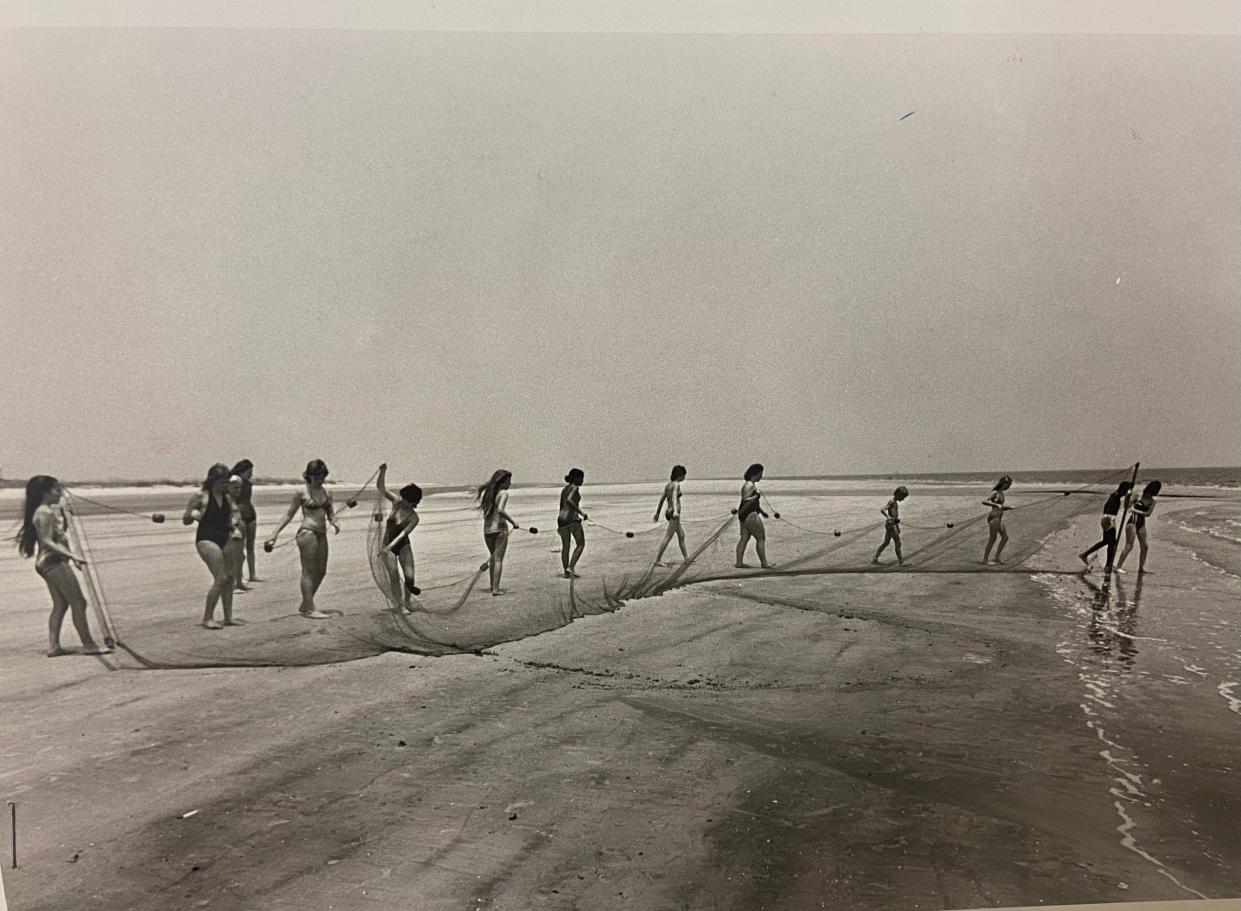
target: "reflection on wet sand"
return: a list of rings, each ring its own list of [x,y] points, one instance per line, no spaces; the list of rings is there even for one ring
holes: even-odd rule
[[[1125,669],[1131,669],[1138,653],[1138,611],[1142,594],[1143,580],[1140,575],[1131,588],[1118,577],[1104,578],[1100,584],[1084,576],[1081,581],[1092,591],[1090,619],[1086,627],[1091,651],[1106,660],[1114,659]]]

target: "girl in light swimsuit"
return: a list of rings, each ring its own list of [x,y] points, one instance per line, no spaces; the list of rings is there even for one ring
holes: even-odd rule
[[[224,463],[215,463],[209,470],[201,489],[190,499],[183,517],[183,525],[198,523],[195,541],[197,553],[212,574],[213,583],[207,594],[202,624],[206,629],[217,630],[223,627],[214,618],[215,604],[223,602],[224,625],[236,625],[232,613],[232,603],[234,584],[232,567],[225,553],[233,528],[234,505],[228,493],[230,471]]]
[[[332,495],[323,485],[329,471],[323,460],[316,459],[309,462],[303,475],[307,487],[294,495],[283,520],[263,545],[269,550],[275,546],[278,536],[300,509],[303,517],[295,537],[299,550],[302,570],[300,586],[302,599],[298,610],[306,619],[326,619],[329,615],[315,608],[314,597],[325,578],[329,551],[326,525],[331,524],[335,533],[339,533],[340,527],[335,517]]]
[[[756,483],[762,479],[764,468],[761,464],[755,463],[746,470],[741,491],[741,501],[737,511],[740,528],[740,538],[736,551],[736,568],[746,568],[744,557],[750,538],[754,539],[761,567],[767,569],[775,567],[767,559],[765,545],[765,529],[762,521],[767,515],[761,508],[761,494]]]
[[[507,593],[500,585],[510,528],[519,528],[518,523],[507,513],[506,509],[512,476],[510,471],[502,469],[496,471],[488,482],[476,489],[478,508],[483,512],[484,530],[484,540],[489,552],[488,570],[491,594],[496,597]]]
[[[908,491],[906,487],[900,485],[894,492],[893,496],[881,510],[881,514],[885,517],[885,538],[872,559],[872,564],[880,564],[879,558],[889,543],[893,543],[898,565],[903,565],[899,524],[899,503],[908,497]]]
[[[66,612],[70,613],[83,647],[83,654],[94,655],[104,654],[107,650],[99,647],[91,635],[86,612],[87,603],[73,569],[86,567],[86,560],[71,550],[65,531],[66,519],[60,506],[63,490],[58,480],[50,476],[34,476],[27,482],[23,510],[23,519],[15,540],[22,557],[29,558],[36,555],[35,570],[47,586],[52,599],[52,610],[49,621],[49,639],[48,658],[69,654],[60,644],[60,634]]]
[[[1001,554],[1008,541],[1008,537],[1003,521],[1003,514],[1012,508],[1005,505],[1005,493],[1011,486],[1012,480],[1008,475],[1000,477],[991,494],[982,504],[991,508],[987,518],[989,533],[988,541],[985,548],[983,564],[988,565],[1003,564]],[[999,543],[995,550],[994,560],[991,559],[991,551],[998,537]]]
[[[239,475],[231,474],[228,480],[228,493],[232,508],[230,520],[230,535],[224,549],[224,554],[232,577],[234,590],[244,592],[252,590],[243,583],[245,555],[245,525],[239,500],[244,488],[244,481]]]
[[[240,509],[243,526],[245,557],[248,567],[249,583],[263,581],[256,576],[256,554],[257,515],[252,501],[253,463],[248,459],[242,459],[233,468],[231,473],[240,477],[243,483],[240,495],[235,499]],[[238,590],[246,590],[246,586],[238,580]]]
[[[565,578],[577,578],[575,568],[585,548],[585,537],[583,523],[588,517],[580,508],[580,487],[584,482],[584,471],[573,467],[565,477],[566,485],[562,490],[560,497],[560,507],[557,519],[558,532],[562,541],[562,565]],[[576,541],[576,546],[570,558],[570,540]]]
[[[1146,574],[1145,565],[1148,552],[1146,521],[1153,512],[1156,504],[1156,498],[1161,490],[1161,481],[1155,480],[1145,486],[1141,495],[1133,505],[1125,530],[1126,544],[1116,564],[1116,572],[1125,573],[1122,567],[1125,560],[1132,549],[1136,537],[1140,545],[1138,574]]]
[[[662,510],[667,523],[665,534],[655,559],[655,566],[667,566],[662,562],[664,553],[675,533],[684,562],[688,562],[688,556],[683,528],[681,522],[681,484],[687,473],[684,466],[677,465],[672,468],[669,482],[665,486],[654,516],[654,521],[658,521]],[[664,512],[665,502],[668,508]]]
[[[420,520],[416,509],[422,497],[422,490],[417,484],[410,484],[401,488],[397,497],[386,488],[386,474],[387,466],[384,462],[380,467],[377,482],[377,489],[393,506],[386,521],[381,552],[392,592],[403,592],[403,605],[405,610],[411,612],[411,595],[418,595],[422,591],[415,585],[415,559],[410,537]]]

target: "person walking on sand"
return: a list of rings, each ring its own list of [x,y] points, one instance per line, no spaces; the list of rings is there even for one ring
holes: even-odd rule
[[[1110,573],[1113,569],[1118,540],[1116,522],[1123,505],[1127,502],[1133,486],[1131,482],[1125,481],[1119,484],[1117,488],[1106,500],[1101,519],[1102,539],[1078,555],[1087,572],[1091,570],[1090,556],[1101,548],[1107,547],[1104,571]]]
[[[329,552],[327,530],[329,523],[338,535],[340,528],[335,516],[332,494],[323,485],[330,471],[322,460],[314,459],[308,463],[303,476],[307,486],[295,493],[284,518],[263,546],[268,550],[275,546],[279,535],[301,509],[302,521],[295,535],[301,562],[301,601],[298,612],[306,619],[326,619],[329,615],[317,609],[314,598],[326,575]]]
[[[44,580],[52,599],[52,610],[49,620],[49,638],[48,657],[58,657],[70,653],[60,644],[60,634],[66,612],[70,614],[86,655],[106,654],[108,650],[99,648],[91,633],[86,612],[87,603],[72,567],[84,568],[87,561],[71,549],[66,534],[66,520],[60,505],[64,489],[54,476],[38,475],[29,479],[26,486],[21,525],[14,540],[23,558],[35,557],[35,571]]]
[[[557,527],[562,543],[561,555],[564,578],[577,578],[576,566],[585,549],[585,538],[583,522],[588,520],[588,516],[580,509],[580,488],[584,481],[584,472],[577,468],[572,468],[565,477],[566,485],[561,491],[559,512],[557,518]],[[570,540],[577,543],[570,557]]]
[[[1156,498],[1159,494],[1162,486],[1160,481],[1154,480],[1145,485],[1141,495],[1133,505],[1130,515],[1126,523],[1126,544],[1116,564],[1116,572],[1124,574],[1123,565],[1132,548],[1136,537],[1140,545],[1138,574],[1146,574],[1145,565],[1148,552],[1146,521],[1155,510]]]
[[[491,596],[500,596],[507,593],[500,585],[510,528],[519,528],[518,524],[506,511],[509,490],[512,478],[511,471],[500,469],[495,471],[489,481],[477,488],[476,492],[479,508],[483,515],[484,540],[489,552],[488,568]]]
[[[740,528],[740,538],[736,551],[736,568],[748,568],[744,562],[745,554],[750,538],[754,539],[757,553],[762,569],[769,569],[775,567],[767,559],[765,543],[765,528],[761,519],[768,517],[761,507],[761,493],[756,484],[763,478],[764,466],[756,462],[746,470],[741,491],[741,499],[737,512]]]
[[[205,629],[217,630],[223,627],[214,617],[216,603],[222,603],[224,619],[223,625],[235,625],[232,608],[234,581],[233,572],[225,551],[232,533],[234,506],[228,492],[230,472],[228,466],[217,462],[209,470],[200,490],[190,499],[183,517],[183,525],[198,523],[195,540],[196,551],[212,575],[213,583],[207,594],[202,624]]]
[[[245,524],[239,499],[244,488],[244,481],[239,475],[231,474],[228,480],[228,493],[232,508],[230,519],[230,537],[223,551],[231,574],[235,591],[240,592],[247,592],[252,589],[244,583],[245,545]]]
[[[380,494],[392,504],[391,512],[386,520],[381,553],[392,593],[402,592],[403,606],[406,611],[411,611],[411,596],[422,594],[415,582],[415,559],[410,537],[420,520],[416,508],[420,503],[423,493],[417,484],[409,484],[402,487],[398,496],[391,493],[386,486],[387,463],[382,463],[379,469],[377,487]]]
[[[661,510],[668,525],[654,562],[655,566],[667,566],[663,561],[663,555],[673,536],[677,537],[679,547],[684,563],[689,561],[684,532],[681,522],[681,485],[687,474],[685,466],[677,465],[672,468],[669,482],[664,487],[653,521],[659,521]],[[668,506],[665,512],[665,502]]]
[[[236,501],[240,509],[243,526],[243,535],[246,561],[248,569],[248,581],[251,583],[263,581],[256,576],[256,553],[257,513],[252,503],[253,489],[253,463],[248,459],[241,459],[233,468],[231,473],[240,477],[242,481],[242,490]],[[238,581],[238,588],[244,590],[244,586]]]
[[[1003,565],[1002,552],[1009,539],[1004,524],[1004,513],[1012,508],[1005,505],[1005,493],[1011,486],[1012,478],[1006,475],[1000,478],[994,486],[991,495],[981,504],[990,508],[987,520],[989,537],[984,552],[983,564],[988,565]],[[992,548],[995,544],[998,537],[999,543],[995,550],[994,561],[991,556]]]
[[[898,565],[903,565],[900,534],[899,503],[908,498],[908,489],[903,486],[898,486],[895,490],[893,496],[881,510],[881,514],[885,517],[885,538],[872,559],[872,564],[880,564],[879,558],[889,543],[893,543]]]

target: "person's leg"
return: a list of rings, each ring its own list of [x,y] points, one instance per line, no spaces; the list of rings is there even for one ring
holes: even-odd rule
[[[903,565],[903,559],[901,547],[901,542],[899,528],[894,528],[892,535],[893,543],[898,565]]]
[[[1105,570],[1110,572],[1114,565],[1118,541],[1117,532],[1115,526],[1109,526],[1104,533],[1104,540],[1103,542],[1106,547],[1106,557]]]
[[[680,519],[675,519],[675,531],[678,541],[679,548],[683,558],[683,562],[688,562],[689,556],[687,551],[685,533]]]
[[[68,610],[68,600],[50,576],[54,570],[44,573],[40,573],[48,587],[52,600],[52,609],[49,619],[49,645],[47,653],[48,657],[55,657],[65,654],[60,642],[60,635],[65,615]]]
[[[1126,543],[1115,565],[1117,571],[1124,572],[1123,565],[1133,546],[1136,533],[1133,523],[1131,522],[1125,526],[1125,533]]]
[[[256,577],[256,543],[257,523],[256,519],[245,523],[245,551],[248,568],[249,582],[261,581]]]
[[[655,558],[655,565],[662,565],[663,555],[674,534],[673,521],[668,521],[663,538]]]
[[[998,564],[1003,564],[1001,557],[1004,549],[1009,539],[1003,519],[998,522],[999,534],[999,543],[995,550],[994,561]]]
[[[755,539],[756,549],[762,568],[770,568],[772,564],[768,562],[765,545],[765,527],[760,516],[756,513],[751,515],[746,522],[753,522],[755,527],[751,530],[751,535]]]
[[[991,561],[991,552],[998,535],[998,522],[989,518],[987,523],[988,525],[988,540],[984,552],[984,556],[983,563],[988,565]]]
[[[575,568],[583,553],[585,548],[585,540],[584,525],[580,522],[573,526],[573,537],[576,542],[576,546],[570,559],[569,564],[569,573],[576,575]]]
[[[64,600],[71,615],[72,621],[84,648],[85,654],[97,654],[102,651],[97,644],[90,630],[87,615],[87,602],[76,575],[69,564],[63,563],[54,568],[51,574],[53,583]]]
[[[885,525],[885,536],[881,544],[875,553],[872,559],[872,564],[877,564],[880,562],[879,558],[889,543],[892,539],[892,527],[889,525]]]
[[[415,593],[416,583],[416,563],[412,543],[402,549],[398,557],[399,563],[403,578],[403,588],[406,594],[406,604],[408,605],[409,597]]]
[[[561,557],[563,574],[567,577],[570,575],[569,562],[571,530],[569,527],[561,527],[557,529],[562,541]]]
[[[215,607],[222,597],[226,588],[229,592],[229,611],[231,615],[231,585],[232,577],[222,550],[218,545],[210,541],[198,541],[195,549],[213,576],[213,583],[207,594],[202,624],[209,629],[220,629],[221,625],[214,618]]]
[[[509,535],[507,531],[502,531],[497,537],[492,555],[492,562],[491,590],[493,595],[503,594],[504,590],[500,587],[503,569],[503,563],[506,552]]]
[[[1142,528],[1138,529],[1136,535],[1140,546],[1139,555],[1139,574],[1145,573],[1145,565],[1148,553],[1147,529],[1144,525]]]
[[[320,546],[320,536],[311,531],[299,531],[295,539],[298,545],[301,564],[300,588],[302,600],[298,610],[303,616],[314,619],[325,619],[327,615],[317,610],[314,599],[321,578],[318,578],[321,562],[319,554]]]
[[[737,546],[735,566],[738,568],[744,568],[744,561],[745,553],[752,535],[746,521],[740,524],[740,538]]]

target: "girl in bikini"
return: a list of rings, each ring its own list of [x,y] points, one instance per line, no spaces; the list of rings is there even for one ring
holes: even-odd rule
[[[417,484],[410,484],[401,488],[397,497],[386,488],[386,476],[387,464],[380,465],[376,489],[393,505],[386,521],[381,554],[388,573],[391,592],[403,592],[403,606],[406,611],[411,611],[411,596],[420,594],[421,590],[415,585],[415,559],[410,539],[410,535],[420,521],[416,508],[422,497],[422,490]]]
[[[585,538],[583,524],[589,518],[580,508],[580,487],[584,482],[584,471],[573,467],[565,477],[566,485],[562,490],[560,497],[560,507],[557,519],[558,532],[562,541],[562,565],[565,578],[577,578],[575,568],[585,548]],[[577,543],[570,558],[570,540]]]
[[[681,519],[681,485],[687,474],[685,467],[678,464],[672,468],[669,482],[665,486],[654,516],[654,521],[658,521],[662,510],[668,525],[655,559],[655,566],[667,566],[663,561],[663,555],[673,536],[677,537],[684,563],[689,561]],[[667,510],[663,511],[666,502]]]
[[[48,658],[69,654],[60,644],[60,634],[65,614],[69,612],[83,646],[83,654],[96,655],[107,652],[98,646],[91,634],[86,613],[87,603],[73,569],[85,567],[86,560],[71,550],[65,531],[66,519],[60,507],[63,491],[58,479],[50,476],[34,476],[27,482],[23,510],[23,519],[15,540],[19,551],[25,559],[36,555],[35,570],[46,584],[52,599],[52,610],[49,621],[49,639]]]
[[[1011,487],[1012,479],[1007,475],[1000,478],[994,487],[991,495],[981,504],[990,508],[987,520],[989,535],[985,549],[983,563],[987,565],[1003,565],[1001,554],[1009,539],[1003,521],[1003,514],[1012,508],[1005,505],[1005,492]],[[994,560],[991,559],[991,551],[998,537],[999,543],[995,550]]]
[[[1148,552],[1146,521],[1154,511],[1157,497],[1161,490],[1161,481],[1155,480],[1145,486],[1141,495],[1133,505],[1129,518],[1126,523],[1126,544],[1116,564],[1116,572],[1124,574],[1123,564],[1133,547],[1135,536],[1140,545],[1138,574],[1146,574],[1145,565]]]
[[[230,471],[227,465],[217,462],[209,470],[201,489],[190,499],[183,517],[184,526],[198,523],[195,541],[197,553],[212,574],[212,585],[207,594],[202,626],[211,630],[221,629],[222,625],[214,619],[215,606],[222,601],[225,625],[236,625],[232,615],[232,603],[234,584],[232,567],[225,553],[233,528],[234,505],[228,493]]]
[[[750,539],[754,539],[758,556],[762,568],[769,569],[775,566],[767,561],[765,545],[765,529],[761,518],[768,517],[761,507],[761,494],[756,483],[762,479],[764,470],[763,465],[755,463],[746,470],[741,491],[741,501],[737,511],[740,528],[740,538],[736,551],[736,568],[747,568],[744,562],[745,553]]]
[[[893,496],[880,512],[885,518],[885,538],[872,559],[872,564],[879,564],[881,555],[889,543],[893,543],[898,565],[903,565],[899,524],[899,503],[908,497],[908,491],[906,487],[900,485],[894,492]]]
[[[489,552],[488,568],[491,594],[496,597],[507,593],[500,586],[510,527],[519,527],[506,510],[512,476],[510,471],[502,469],[496,471],[487,483],[477,488],[478,508],[483,512],[484,530],[484,540]]]
[[[338,535],[340,527],[335,517],[332,494],[323,487],[329,472],[323,460],[316,459],[309,462],[303,475],[307,487],[294,495],[283,520],[264,544],[266,550],[273,548],[281,531],[289,524],[300,509],[302,513],[302,520],[295,537],[299,550],[302,568],[300,585],[302,600],[298,610],[306,619],[326,619],[329,615],[315,608],[314,597],[325,578],[329,551],[327,533],[328,523]]]

